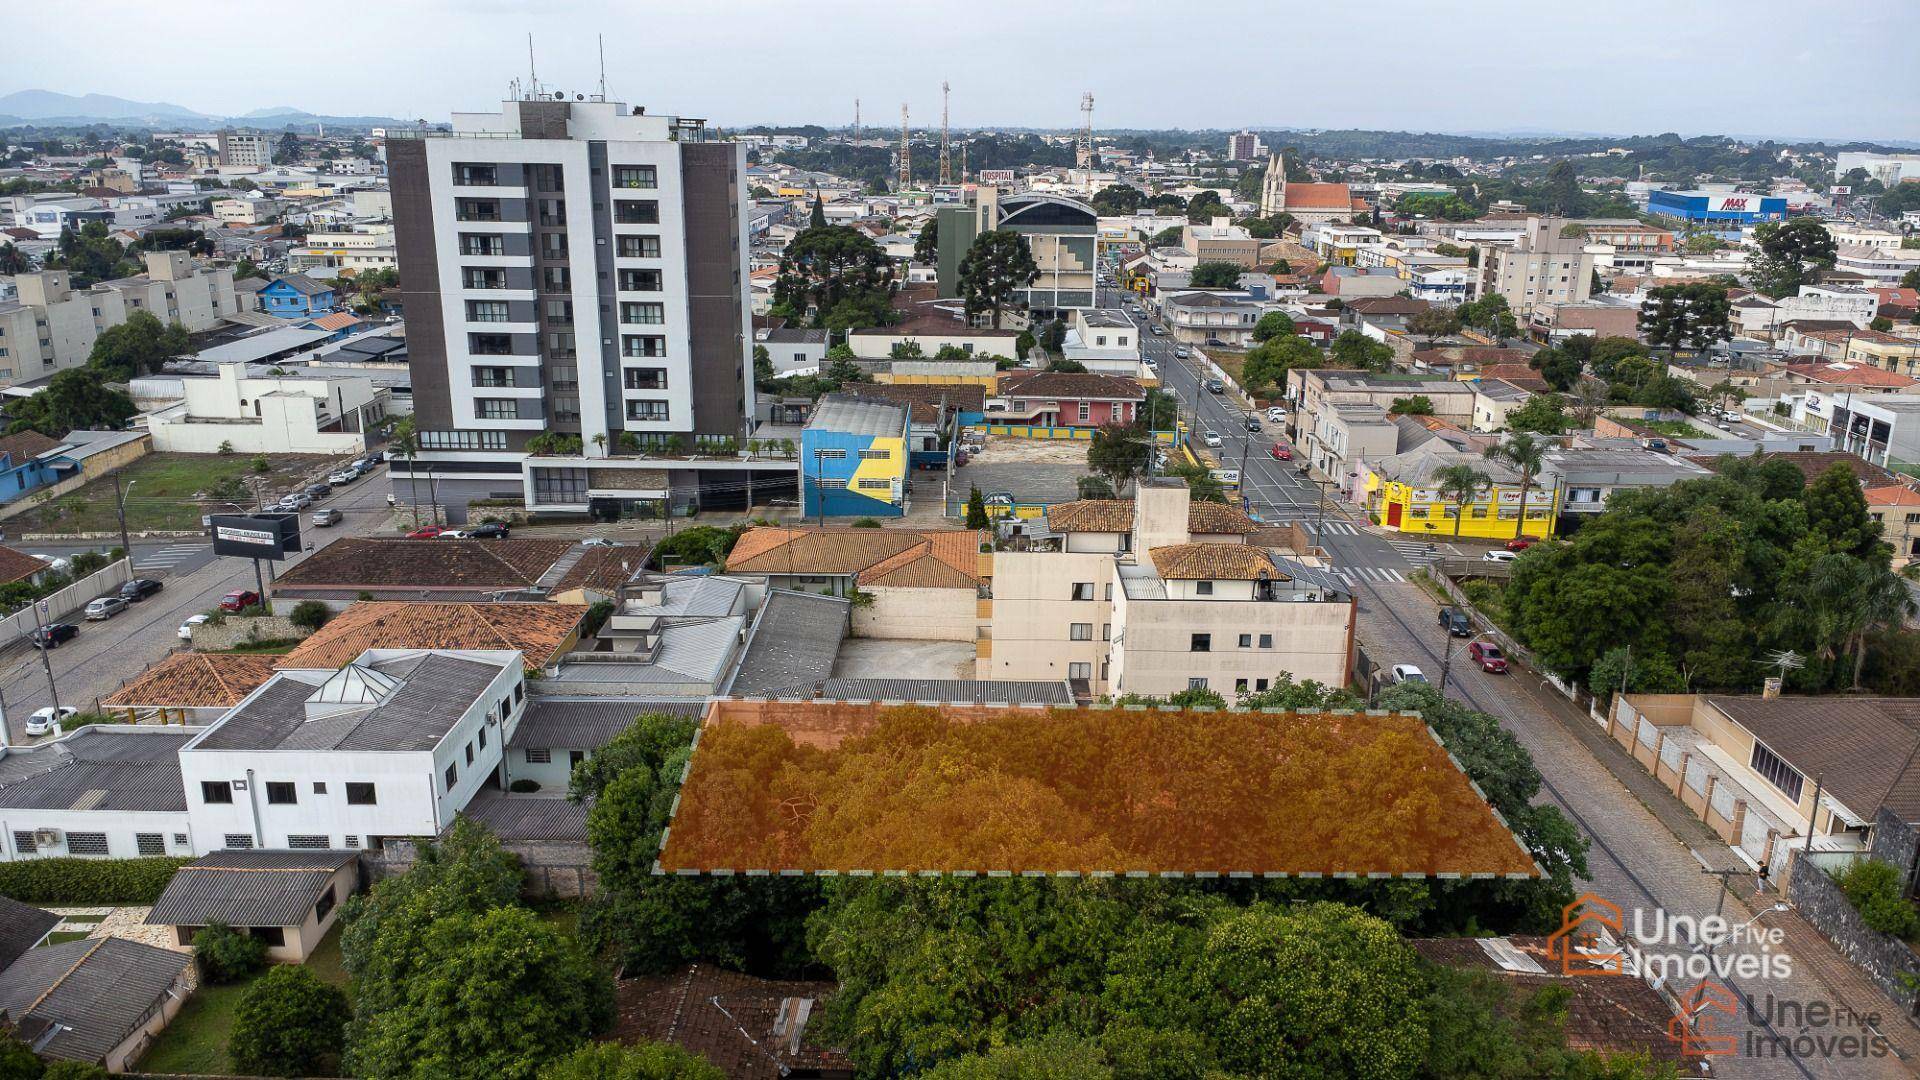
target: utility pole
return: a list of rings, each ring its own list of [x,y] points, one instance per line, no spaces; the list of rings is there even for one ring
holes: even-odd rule
[[[853,127],[853,140],[855,144],[858,144],[862,136],[862,129],[860,109],[861,107],[860,98],[854,99],[855,112]]]
[[[908,105],[903,102],[901,108],[901,130],[897,189],[902,192],[911,188],[912,176],[909,135],[909,118]]]
[[[126,518],[126,498],[132,486],[139,481],[135,480],[127,483],[123,490],[120,473],[116,471],[114,475],[119,528],[123,553],[131,560],[132,554]]]
[[[819,527],[824,529],[825,506],[824,501],[824,479],[822,462],[824,453],[822,449],[816,448],[816,464],[815,487],[816,500],[818,511],[817,517]]]
[[[39,648],[55,718],[59,716],[60,703],[56,683],[50,662],[51,643],[47,629],[47,609],[44,601],[38,600],[32,602],[38,628]]]
[[[950,85],[944,80],[942,86],[942,110],[939,155],[939,184],[943,186],[951,185],[953,181],[952,174],[949,133],[949,101]]]

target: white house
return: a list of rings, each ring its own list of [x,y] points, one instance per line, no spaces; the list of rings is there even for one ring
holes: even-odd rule
[[[212,453],[229,443],[231,451],[253,453],[357,454],[365,450],[365,432],[384,418],[387,392],[365,376],[337,374],[248,375],[246,363],[222,363],[215,378],[182,378],[183,401],[149,415],[148,422],[156,451]]]
[[[1075,309],[1073,321],[1064,338],[1062,350],[1066,359],[1080,362],[1093,372],[1138,378],[1141,374],[1142,351],[1139,330],[1126,316],[1116,309],[1082,309]]]

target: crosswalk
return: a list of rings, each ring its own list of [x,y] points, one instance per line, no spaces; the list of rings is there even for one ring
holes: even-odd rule
[[[1310,517],[1298,519],[1287,517],[1270,517],[1263,513],[1261,521],[1267,524],[1296,524],[1311,534],[1318,534],[1322,532],[1332,535],[1360,535],[1359,527],[1349,522],[1341,521],[1320,521]]]
[[[1388,541],[1389,545],[1398,553],[1409,560],[1422,561],[1427,559],[1429,544],[1423,541]],[[1433,544],[1435,554],[1445,554],[1448,550],[1448,545]]]
[[[1359,566],[1335,568],[1332,572],[1350,584],[1358,582],[1378,583],[1403,583],[1408,580],[1402,571],[1390,568]]]
[[[138,552],[134,562],[134,569],[144,571],[157,571],[170,569],[175,565],[202,552],[206,545],[202,543],[169,544],[159,548]]]

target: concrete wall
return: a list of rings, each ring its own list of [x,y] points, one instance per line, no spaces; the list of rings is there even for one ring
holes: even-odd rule
[[[1125,637],[1116,650],[1113,692],[1162,696],[1188,689],[1191,678],[1206,678],[1208,687],[1232,700],[1242,679],[1250,692],[1257,688],[1257,681],[1290,672],[1296,681],[1315,680],[1336,688],[1347,682],[1354,603],[1210,600],[1129,600],[1123,605]],[[1192,634],[1210,633],[1210,651],[1192,652]],[[1262,633],[1272,635],[1272,646],[1259,648]],[[1248,646],[1239,645],[1242,634],[1251,637]]]
[[[44,601],[50,621],[59,621],[81,609],[94,598],[115,590],[133,577],[130,560],[124,558],[54,593]],[[0,641],[12,641],[31,632],[39,624],[34,609],[30,606],[0,620]]]
[[[589,898],[597,892],[597,877],[592,868],[592,851],[584,842],[560,841],[505,841],[503,847],[519,858],[526,875],[524,894],[530,897]],[[416,861],[417,853],[412,842],[394,841],[379,851],[369,852],[361,856],[371,876],[376,880],[408,871]]]
[[[974,589],[873,587],[863,590],[874,597],[872,605],[853,607],[852,631],[855,636],[886,639],[974,641],[979,620],[976,614],[977,593]]]
[[[255,642],[271,640],[299,640],[310,636],[312,631],[296,625],[284,616],[254,617],[242,618],[230,615],[223,622],[216,624],[200,624],[193,628],[191,643],[194,650],[205,652],[226,651]],[[290,610],[291,604],[282,604]]]
[[[1826,871],[1811,862],[1803,851],[1792,855],[1792,871],[1787,895],[1797,912],[1831,941],[1842,954],[1893,999],[1911,1010],[1917,997],[1908,980],[1920,979],[1920,956],[1904,941],[1869,927]]]

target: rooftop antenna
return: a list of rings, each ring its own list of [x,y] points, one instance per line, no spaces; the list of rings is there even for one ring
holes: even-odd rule
[[[901,109],[901,137],[899,157],[898,189],[903,192],[911,188],[912,181],[909,134],[909,118],[908,105],[903,102]]]
[[[596,100],[604,103],[607,99],[607,91],[605,74],[604,51],[604,34],[597,34],[599,69],[599,92]]]
[[[939,156],[939,184],[943,186],[951,185],[953,181],[950,151],[948,116],[948,104],[950,89],[949,83],[943,80],[942,87],[942,111]]]
[[[1080,110],[1083,116],[1083,125],[1076,152],[1076,167],[1083,169],[1091,168],[1093,160],[1092,125],[1092,117],[1094,102],[1093,96],[1090,91],[1083,94],[1080,104]]]
[[[853,141],[857,144],[861,140],[862,134],[862,127],[860,111],[861,107],[860,98],[854,99],[855,113],[853,127]]]
[[[529,68],[529,80],[528,89],[530,96],[537,98],[542,95],[535,70],[533,36],[529,31],[528,38]]]

